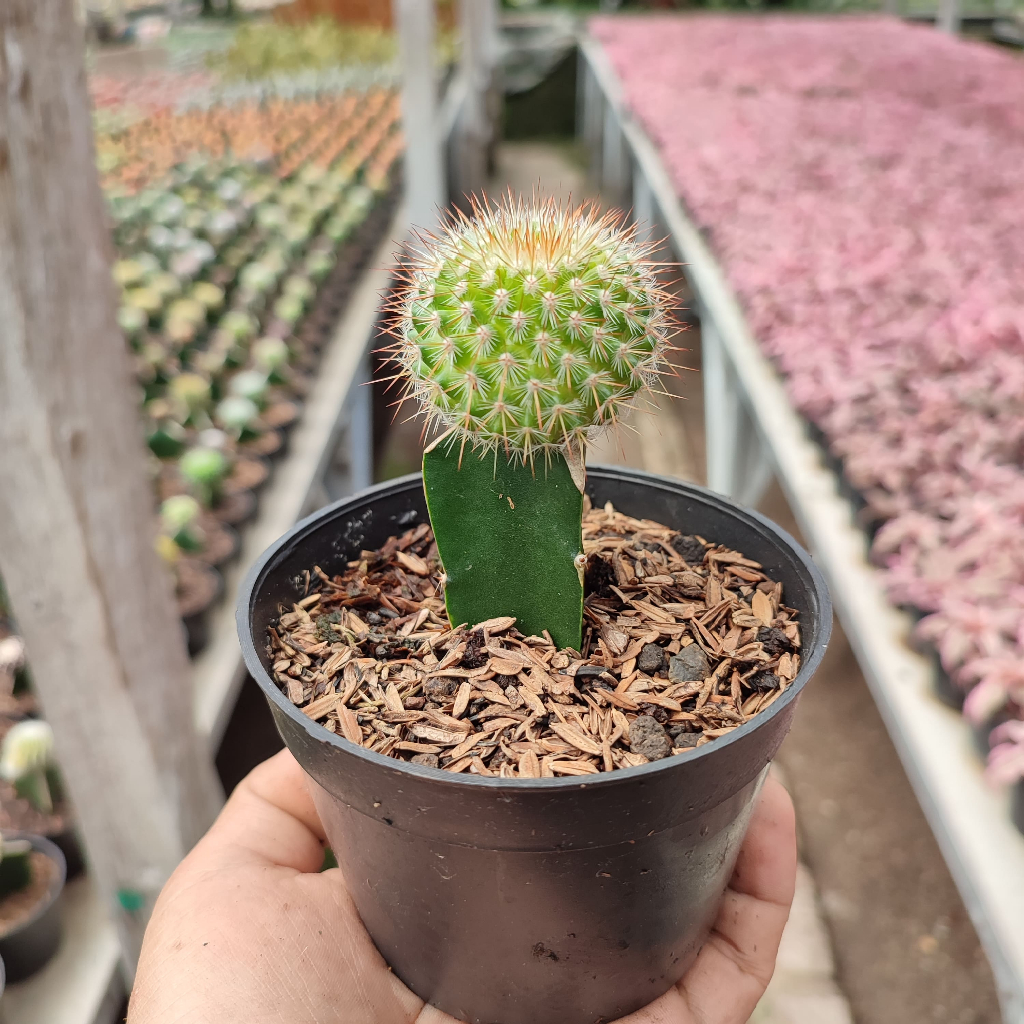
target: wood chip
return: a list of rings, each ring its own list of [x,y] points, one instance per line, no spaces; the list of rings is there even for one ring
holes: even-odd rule
[[[333,692],[320,697],[302,709],[304,714],[315,720],[325,717],[341,700],[341,695]]]
[[[772,608],[770,599],[765,594],[760,591],[755,591],[753,595],[751,604],[753,613],[762,624],[767,627],[771,626],[774,619],[774,614]]]
[[[578,729],[570,725],[557,723],[551,723],[551,729],[564,740],[576,748],[585,752],[600,755],[602,751],[601,744],[587,737]]]
[[[398,550],[395,557],[399,564],[409,571],[419,576],[425,577],[429,575],[430,571],[428,563],[418,556],[404,551]]]
[[[343,704],[339,704],[336,709],[336,713],[340,724],[343,736],[351,742],[358,745],[362,745],[362,733],[354,713]]]

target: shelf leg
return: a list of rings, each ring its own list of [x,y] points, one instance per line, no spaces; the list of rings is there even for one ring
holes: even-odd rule
[[[607,198],[615,204],[624,203],[628,194],[631,167],[626,141],[619,119],[618,112],[612,104],[605,102],[603,120],[603,131],[600,181]]]
[[[602,172],[602,133],[605,101],[598,80],[582,50],[579,57],[579,69],[577,130],[583,141],[588,155],[591,176],[596,180],[600,180]]]
[[[644,242],[651,241],[657,235],[657,208],[653,192],[646,178],[638,168],[634,167],[632,172],[633,180],[633,219],[637,227],[637,237],[639,241]]]
[[[772,478],[773,468],[766,448],[748,410],[742,400],[735,372],[726,353],[716,326],[709,316],[703,315],[701,328],[707,467],[707,481],[710,488],[743,504],[753,506],[758,504]]]
[[[735,374],[729,364],[717,329],[710,316],[703,315],[701,328],[702,374],[704,397],[707,471],[707,484],[711,489],[731,497],[737,474],[737,438],[739,434],[740,400]]]

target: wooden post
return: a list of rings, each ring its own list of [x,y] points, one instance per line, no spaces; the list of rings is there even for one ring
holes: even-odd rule
[[[406,205],[409,221],[414,228],[432,230],[437,226],[439,215],[446,202],[445,178],[438,120],[438,86],[435,62],[435,0],[393,0],[393,13],[398,37],[402,75],[402,116],[405,141],[405,160],[404,164]]]
[[[154,553],[154,496],[147,470],[137,407],[138,391],[116,317],[117,300],[111,276],[113,246],[97,175],[80,29],[68,0],[2,0],[0,15],[0,559],[74,806],[95,875],[118,927],[126,967],[130,977],[150,907],[167,875],[210,823],[223,797],[208,752],[194,730],[189,666],[168,573]]]

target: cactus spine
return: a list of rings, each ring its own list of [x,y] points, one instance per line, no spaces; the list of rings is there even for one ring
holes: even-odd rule
[[[528,203],[510,196],[497,208],[474,202],[473,217],[453,216],[438,236],[428,236],[406,266],[406,284],[395,302],[392,353],[405,380],[405,398],[416,398],[427,418],[426,429],[443,432],[423,457],[427,502],[447,578],[446,601],[453,624],[513,613],[525,633],[548,629],[560,645],[579,647],[582,624],[582,500],[584,447],[603,429],[617,425],[636,400],[646,395],[658,378],[673,327],[669,295],[660,287],[650,245],[641,243],[619,213],[600,215],[593,206],[563,209],[552,201]]]

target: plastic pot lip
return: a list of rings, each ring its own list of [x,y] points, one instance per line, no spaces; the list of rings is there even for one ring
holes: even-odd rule
[[[5,830],[2,837],[6,840],[28,840],[35,851],[42,853],[58,866],[58,876],[51,885],[47,898],[39,904],[32,916],[23,922],[16,928],[0,937],[6,942],[29,929],[46,914],[59,897],[66,884],[66,860],[62,851],[55,843],[41,835],[13,830]],[[5,973],[0,961],[0,972]],[[0,983],[0,991],[4,987]]]
[[[266,570],[277,554],[319,521],[330,516],[342,506],[358,501],[372,504],[374,498],[405,490],[412,484],[421,484],[421,473],[413,473],[377,484],[330,504],[305,517],[264,551],[240,583],[236,608],[236,625],[245,667],[277,709],[311,737],[376,766],[425,781],[442,782],[450,786],[509,792],[544,792],[607,788],[630,783],[723,750],[772,720],[792,702],[819,667],[828,645],[832,627],[832,602],[825,580],[809,554],[789,533],[763,515],[699,485],[643,471],[616,466],[587,466],[588,477],[617,478],[678,493],[680,489],[694,493],[706,502],[719,506],[725,515],[739,515],[760,525],[784,548],[791,549],[811,579],[813,592],[818,603],[819,633],[813,649],[802,659],[799,674],[769,709],[764,710],[726,735],[683,755],[670,756],[647,764],[586,777],[586,782],[575,776],[533,779],[507,779],[448,772],[414,764],[362,748],[320,726],[289,701],[263,667],[248,624],[252,601]]]

